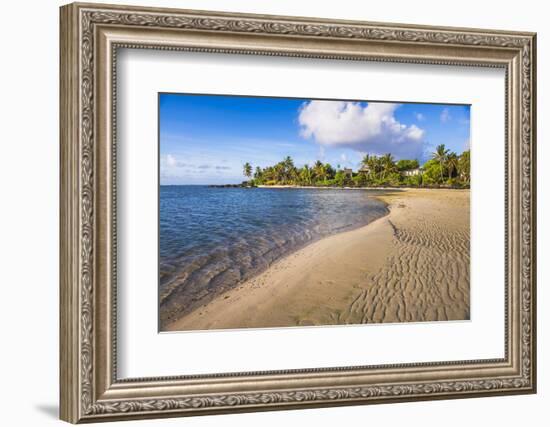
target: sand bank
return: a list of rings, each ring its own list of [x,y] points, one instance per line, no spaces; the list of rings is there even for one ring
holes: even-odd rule
[[[470,235],[470,190],[418,189],[406,189],[379,195],[389,204],[390,214],[361,228],[331,236],[315,242],[275,263],[263,273],[214,299],[210,302],[167,326],[166,330],[185,330],[371,323],[388,322],[409,322],[469,319]]]

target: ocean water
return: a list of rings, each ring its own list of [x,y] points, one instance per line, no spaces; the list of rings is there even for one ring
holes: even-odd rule
[[[366,190],[315,189],[215,188],[204,186],[160,186],[160,305],[167,303],[180,314],[206,301],[216,295],[261,272],[278,259],[309,243],[326,236],[365,225],[387,213],[386,204],[373,197],[374,192]]]

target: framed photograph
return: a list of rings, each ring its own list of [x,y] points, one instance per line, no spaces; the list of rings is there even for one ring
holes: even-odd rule
[[[61,7],[61,242],[60,325],[61,419],[74,423],[85,422],[528,393],[536,392],[536,331],[535,34],[528,33],[88,4],[73,4]]]

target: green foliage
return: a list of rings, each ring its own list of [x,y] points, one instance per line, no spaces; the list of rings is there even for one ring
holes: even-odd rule
[[[327,177],[327,172],[325,166],[326,165],[323,165],[321,161],[317,160],[314,165],[313,168],[313,176],[316,182],[320,182],[324,181]]]
[[[246,162],[243,166],[243,175],[247,177],[251,177],[252,175],[252,166],[249,164],[251,163]]]
[[[449,152],[450,151],[446,149],[444,144],[439,144],[436,148],[435,152],[432,153],[432,159],[438,162],[440,166],[439,173],[440,171],[440,182],[444,180],[443,176],[445,172],[445,165],[447,161]]]
[[[455,178],[448,178],[446,181],[446,185],[452,187],[459,187],[461,186],[459,181],[458,178],[454,177]]]
[[[345,186],[349,186],[353,185],[353,179],[348,175],[341,170],[339,170],[335,173],[334,180],[333,178],[334,185],[342,187]]]
[[[442,181],[442,166],[438,160],[432,159],[425,163],[423,169],[424,167],[423,176],[422,174],[423,180],[423,185],[429,185],[440,184]]]
[[[307,164],[305,164],[299,173],[299,182],[306,185],[311,185],[312,181],[312,175],[313,177],[312,171]]]
[[[256,167],[254,175],[254,181],[256,185],[261,185],[263,182],[263,172],[261,168],[260,167]]]
[[[344,185],[344,179],[345,177],[343,172],[341,171],[337,171],[334,178],[335,185],[342,186]]]
[[[402,176],[400,173],[396,172],[393,172],[389,174],[386,180],[387,184],[390,186],[400,186],[402,182]]]
[[[435,186],[470,187],[470,151],[468,150],[459,155],[446,149],[444,144],[439,144],[430,159],[424,164],[418,175],[406,176],[405,171],[419,168],[419,162],[415,159],[402,159],[396,162],[390,153],[381,156],[371,155],[365,155],[361,162],[361,169],[355,174],[347,174],[337,166],[336,170],[331,164],[317,160],[311,167],[306,164],[300,168],[296,167],[292,158],[288,156],[277,164],[263,168],[256,167],[253,179],[243,184],[255,186],[260,185],[292,185],[325,187],[330,186],[345,186],[366,187],[389,186],[393,187],[404,186],[412,187]],[[252,166],[248,162],[243,165],[243,174],[250,178],[252,174]]]
[[[462,183],[467,183],[469,186],[470,180],[470,150],[468,150],[463,152],[458,161],[458,175]]]
[[[334,179],[335,177],[336,172],[334,168],[328,163],[327,162],[324,166],[324,171],[325,169],[327,179]]]
[[[448,154],[446,164],[448,175],[448,179],[450,180],[455,176],[457,175],[458,168],[459,158],[457,154],[453,152],[453,153]]]
[[[367,186],[368,182],[368,180],[365,174],[361,173],[352,178],[354,186],[358,187],[362,187]]]
[[[396,164],[397,169],[400,171],[410,170],[419,168],[419,163],[416,159],[412,160],[402,159],[403,160],[399,160]]]
[[[408,176],[404,177],[403,182],[404,185],[414,187],[418,187],[422,186],[423,183],[422,174],[417,174],[419,175]]]

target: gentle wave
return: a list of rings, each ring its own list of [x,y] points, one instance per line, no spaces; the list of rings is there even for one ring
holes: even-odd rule
[[[372,192],[364,190],[344,191],[337,189],[273,189],[215,188],[199,186],[160,186],[160,300],[163,307],[161,317],[172,318],[208,301],[216,295],[260,273],[277,260],[301,247],[326,236],[365,225],[383,216],[388,212],[385,204],[374,197]]]

